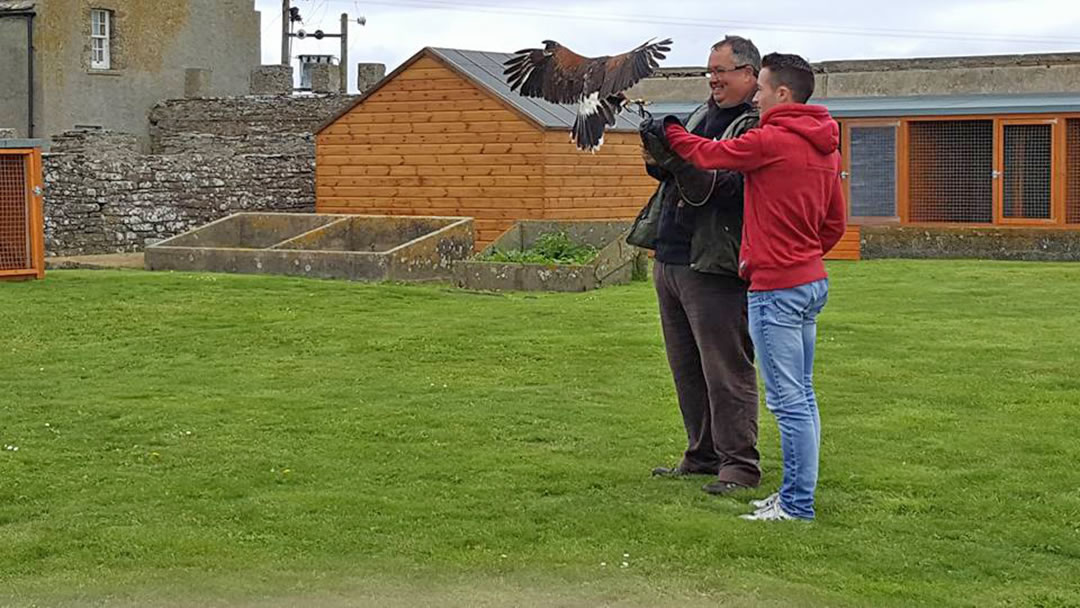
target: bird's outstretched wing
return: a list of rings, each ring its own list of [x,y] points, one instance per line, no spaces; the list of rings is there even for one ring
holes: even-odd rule
[[[584,57],[553,41],[544,41],[544,48],[522,49],[505,62],[504,74],[511,89],[526,97],[539,98],[558,104],[577,104],[576,118],[571,130],[571,139],[580,149],[594,152],[602,146],[605,127],[616,125],[616,118],[626,104],[625,91],[654,71],[670,49],[671,39],[656,42],[650,41],[628,52],[619,55],[590,58]]]
[[[544,41],[544,48],[524,49],[513,54],[512,58],[506,61],[504,73],[512,90],[519,91],[522,96],[540,98],[555,103],[566,104],[577,103],[595,93],[603,98],[623,92],[653,72],[670,49],[671,39],[666,39],[658,42],[648,42],[628,52],[619,55],[590,58],[582,56],[554,41]]]

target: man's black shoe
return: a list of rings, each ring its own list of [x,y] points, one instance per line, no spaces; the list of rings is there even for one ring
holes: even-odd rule
[[[703,486],[702,490],[707,493],[714,495],[726,495],[744,489],[748,489],[748,486],[733,482],[716,480]]]
[[[683,477],[693,475],[710,475],[716,473],[712,473],[703,471],[691,471],[679,466],[674,467],[657,467],[652,470],[652,476],[667,477]]]

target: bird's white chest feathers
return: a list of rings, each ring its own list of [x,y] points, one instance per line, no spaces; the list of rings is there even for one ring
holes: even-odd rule
[[[599,98],[599,93],[593,93],[587,97],[583,98],[578,107],[578,114],[586,116],[591,116],[597,114],[600,110],[601,104]]]

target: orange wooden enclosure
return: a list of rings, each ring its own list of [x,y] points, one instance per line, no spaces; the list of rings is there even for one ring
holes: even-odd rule
[[[325,213],[468,216],[475,218],[478,249],[488,244],[519,219],[626,219],[636,217],[657,184],[645,173],[640,154],[636,116],[621,117],[616,127],[608,131],[598,154],[579,152],[568,139],[573,110],[538,100],[526,99],[508,89],[502,75],[503,54],[428,48],[415,55],[358,100],[356,104],[323,126],[317,135],[317,211]]]
[[[912,98],[836,100],[822,100],[842,122],[842,155],[850,230],[845,238],[857,248],[859,226],[873,224],[958,227],[1033,228],[1052,230],[1080,230],[1080,111],[1080,99],[1073,95],[1039,95],[957,96],[948,99]],[[832,256],[841,257],[853,246],[842,241]],[[970,108],[970,114],[957,111],[950,104]],[[844,115],[858,109],[859,117]]]
[[[42,185],[42,171],[40,148],[0,148],[0,279],[44,278],[44,228],[41,191]]]
[[[851,223],[898,223],[906,225],[981,225],[1080,229],[1080,113],[1017,114],[901,117],[888,119],[842,119],[844,137],[843,154]]]

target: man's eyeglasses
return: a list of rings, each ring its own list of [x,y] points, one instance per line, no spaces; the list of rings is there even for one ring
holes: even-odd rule
[[[726,74],[736,72],[745,68],[751,68],[756,77],[758,71],[749,64],[741,64],[729,69],[712,68],[707,70],[703,75],[705,78],[710,79],[713,77],[720,77]]]

